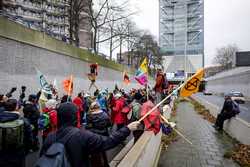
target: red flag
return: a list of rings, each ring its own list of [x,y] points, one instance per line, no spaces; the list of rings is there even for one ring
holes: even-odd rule
[[[63,86],[64,90],[67,94],[68,95],[72,95],[73,91],[73,77],[71,74],[70,78],[64,80],[63,82]]]
[[[160,130],[160,112],[158,108],[156,109],[143,120],[146,128],[146,130],[151,131],[153,131],[156,135]],[[141,117],[142,117],[148,112],[155,106],[151,101],[149,101],[145,102],[142,106],[141,111]]]

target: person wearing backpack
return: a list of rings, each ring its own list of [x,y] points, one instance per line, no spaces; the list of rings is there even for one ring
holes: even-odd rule
[[[41,128],[38,128],[43,130],[43,134],[42,136],[44,142],[46,138],[50,132],[52,132],[56,131],[57,127],[57,114],[56,107],[58,103],[57,102],[55,99],[49,99],[45,104],[45,109],[44,107],[43,112],[39,119],[39,124]]]
[[[138,121],[140,119],[141,115],[141,105],[140,103],[142,96],[139,92],[135,93],[134,98],[134,99],[131,104],[132,115],[130,120],[131,122],[136,121]],[[143,134],[144,130],[144,124],[143,126],[142,122],[138,128],[138,130],[134,131],[133,130],[134,142],[135,144],[136,142],[140,137]]]
[[[221,110],[220,114],[218,114],[216,121],[216,123],[214,125],[215,129],[218,130],[222,131],[223,129],[223,125],[225,120],[230,119],[236,115],[237,114],[239,114],[239,111],[238,104],[232,100],[230,96],[226,95],[225,98],[225,99],[222,110]]]
[[[30,96],[29,94],[28,100],[29,101],[25,102],[23,110],[24,116],[31,124],[34,128],[32,130],[33,135],[35,139],[34,142],[35,143],[32,143],[34,151],[39,150],[38,132],[39,128],[38,127],[38,120],[40,116],[40,112],[38,108],[38,100],[37,95],[33,94],[31,94]]]
[[[116,146],[124,140],[129,136],[130,132],[137,129],[139,122],[134,122],[112,133],[109,137],[96,134],[87,130],[83,128],[80,129],[76,128],[77,120],[76,115],[77,109],[75,105],[71,103],[64,103],[59,106],[57,110],[58,116],[58,130],[54,133],[49,134],[42,148],[40,153],[41,157],[37,162],[36,167],[60,167],[64,166],[79,167],[90,167],[90,160],[89,158],[90,154],[101,152],[112,148]]]
[[[27,119],[22,117],[20,113],[17,111],[19,110],[18,105],[18,101],[15,99],[8,99],[5,103],[5,111],[1,113],[0,114],[0,139],[1,137],[0,144],[0,166],[3,167],[24,167],[25,165],[25,157],[29,152],[31,148],[30,145],[33,141],[32,131],[32,127]]]

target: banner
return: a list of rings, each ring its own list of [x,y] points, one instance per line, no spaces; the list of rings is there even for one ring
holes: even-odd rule
[[[135,80],[140,84],[144,86],[148,83],[148,63],[147,58],[145,58],[139,68],[136,72],[135,76]]]
[[[186,97],[190,96],[194,93],[198,92],[200,84],[204,75],[204,70],[203,68],[199,70],[189,79],[188,80],[185,85],[181,88],[180,92],[180,96],[182,97]]]
[[[37,71],[37,75],[39,80],[40,88],[41,86],[42,91],[48,94],[52,94],[51,86],[50,85],[46,80],[44,75],[38,70],[35,71]]]
[[[71,96],[73,92],[73,77],[71,74],[70,78],[64,80],[63,83],[63,87],[64,91],[68,94],[67,95]]]
[[[130,83],[130,79],[126,71],[124,71],[123,74],[123,82],[127,85],[131,84]]]

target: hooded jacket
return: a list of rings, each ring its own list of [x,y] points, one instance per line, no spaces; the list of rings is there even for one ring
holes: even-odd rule
[[[93,112],[87,115],[87,125],[86,129],[88,129],[93,132],[101,135],[108,136],[108,127],[111,126],[111,123],[109,118],[107,114],[101,110],[97,111],[99,112]]]
[[[58,124],[60,128],[56,133],[52,133],[47,137],[41,150],[40,155],[43,155],[53,143],[55,143],[54,137],[56,134],[56,140],[61,139],[70,131],[74,129],[78,130],[65,145],[67,152],[68,157],[72,167],[89,167],[90,165],[89,155],[95,153],[101,152],[112,148],[116,146],[124,140],[130,134],[130,130],[126,127],[124,127],[119,130],[114,132],[108,137],[102,136],[89,131],[83,128],[81,129],[76,129],[76,117],[77,108],[71,103],[62,103],[57,110],[58,112]]]
[[[115,124],[125,124],[127,122],[127,118],[126,114],[122,113],[122,110],[125,104],[125,100],[122,96],[121,98],[115,100],[115,104],[113,108],[112,107],[112,112],[113,120]]]

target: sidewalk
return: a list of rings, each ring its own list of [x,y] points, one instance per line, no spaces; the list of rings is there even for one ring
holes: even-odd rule
[[[193,145],[186,143],[182,138],[178,137],[178,140],[170,145],[167,149],[162,151],[158,166],[161,167],[238,167],[238,165],[231,160],[223,158],[224,153],[232,148],[232,139],[225,134],[221,134],[213,129],[212,124],[201,118],[194,110],[191,104],[187,102],[183,102],[179,104],[177,111],[177,127],[184,135],[190,139]]]

